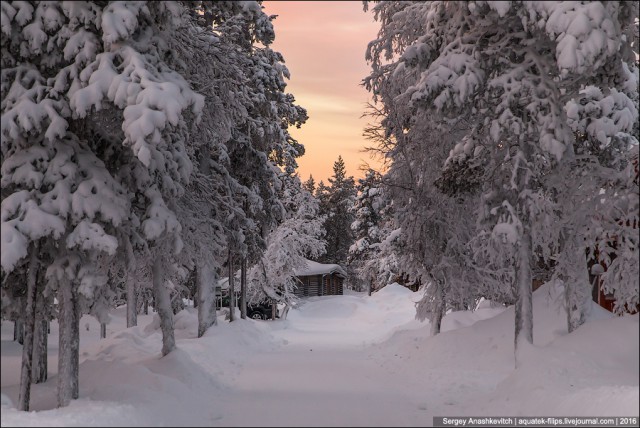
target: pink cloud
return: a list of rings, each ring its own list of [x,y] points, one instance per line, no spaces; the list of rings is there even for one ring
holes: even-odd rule
[[[343,156],[349,174],[358,177],[362,175],[358,169],[364,161],[370,161],[362,150],[369,144],[362,136],[362,131],[367,121],[361,118],[366,103],[370,98],[368,92],[359,85],[370,69],[365,60],[365,52],[368,43],[377,36],[378,26],[370,12],[364,13],[361,1],[265,1],[263,5],[266,13],[279,16],[274,20],[276,38],[272,48],[282,53],[292,76],[287,89],[308,112],[311,119],[299,130],[292,130],[293,136],[305,145],[306,153],[299,161],[299,174],[305,180],[311,173],[317,181],[327,179],[332,173],[333,163],[339,155]]]

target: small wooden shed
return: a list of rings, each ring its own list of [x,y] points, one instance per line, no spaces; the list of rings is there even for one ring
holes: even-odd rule
[[[307,268],[294,271],[299,284],[294,294],[301,297],[311,296],[338,295],[343,295],[343,283],[347,276],[346,272],[339,264],[323,264],[309,260],[307,260]]]

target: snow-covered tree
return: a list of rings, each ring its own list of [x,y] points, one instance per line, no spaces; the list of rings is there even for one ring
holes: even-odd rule
[[[89,310],[99,317],[105,317],[109,295],[106,278],[107,256],[113,255],[118,245],[115,229],[137,217],[140,233],[150,244],[165,234],[177,237],[180,227],[163,197],[180,194],[191,168],[181,143],[185,133],[181,113],[190,107],[197,113],[203,101],[162,58],[170,49],[170,33],[184,25],[184,9],[177,3],[134,3],[2,2],[2,241],[11,244],[12,251],[2,251],[2,269],[8,273],[31,251],[30,242],[55,253],[46,269],[49,287],[55,290],[58,298],[61,333],[58,402],[64,405],[77,396],[77,334],[80,311]],[[110,161],[121,158],[129,160],[123,167]],[[128,171],[131,181],[121,180]]]
[[[357,195],[354,206],[352,208],[355,219],[351,225],[355,241],[349,249],[349,265],[355,273],[356,279],[352,281],[352,286],[360,285],[360,288],[366,289],[369,295],[376,289],[386,285],[386,281],[379,284],[380,273],[378,268],[381,254],[380,249],[381,242],[385,237],[383,232],[385,223],[390,220],[385,215],[389,201],[384,197],[380,174],[373,170],[368,170],[364,178],[359,179],[356,187]]]
[[[322,226],[323,219],[319,214],[319,208],[317,200],[306,190],[302,188],[299,178],[296,176],[282,175],[283,187],[281,198],[286,210],[286,218],[267,236],[267,247],[262,256],[249,272],[249,281],[253,286],[257,300],[265,294],[274,301],[285,304],[287,308],[296,301],[295,290],[298,285],[294,272],[306,268],[307,258],[316,259],[325,251],[325,243],[320,239],[323,233]]]
[[[347,176],[346,169],[343,159],[340,155],[333,166],[333,176],[329,178],[329,184],[328,188],[321,182],[316,190],[320,204],[320,212],[327,217],[323,226],[326,232],[325,239],[327,243],[326,253],[321,260],[328,263],[334,263],[346,266],[349,248],[353,242],[353,233],[350,226],[353,221],[353,214],[351,210],[356,197],[355,182],[352,176]]]
[[[373,8],[382,25],[380,37],[370,45],[369,54],[375,67],[368,83],[374,92],[384,90],[388,81],[409,74],[416,76],[416,82],[397,96],[397,103],[405,103],[416,111],[429,111],[441,121],[468,122],[468,132],[451,152],[444,166],[445,185],[455,185],[456,171],[465,170],[468,176],[480,174],[483,193],[479,220],[486,252],[493,252],[491,256],[513,266],[515,274],[516,316],[515,342],[517,350],[526,342],[532,343],[531,282],[531,264],[535,257],[548,261],[560,244],[560,228],[548,228],[561,214],[553,193],[545,184],[545,178],[574,159],[574,136],[565,107],[566,103],[577,98],[579,90],[587,85],[595,85],[608,92],[628,60],[629,42],[624,34],[637,16],[637,6],[624,2],[556,2],[435,2],[394,4],[380,3]],[[626,118],[623,127],[633,123]],[[392,64],[382,64],[383,57]]]
[[[622,62],[610,76],[612,87],[603,90],[596,86],[587,86],[565,105],[569,123],[575,134],[574,150],[576,154],[567,173],[549,177],[550,185],[557,191],[565,213],[563,220],[564,240],[558,260],[557,277],[565,282],[565,304],[567,311],[568,330],[572,331],[584,322],[589,310],[593,284],[589,284],[585,252],[593,261],[608,267],[600,279],[606,292],[613,294],[616,300],[615,312],[620,312],[638,307],[638,266],[637,260],[638,195],[637,162],[638,140],[638,112],[637,108],[638,92],[638,69],[635,61],[630,63]]]
[[[316,187],[315,178],[314,180],[313,175],[310,175],[308,180],[306,181],[302,184],[303,188],[313,195],[315,195]]]
[[[226,158],[224,166],[230,180],[224,178],[232,201],[226,213],[218,212],[223,224],[227,249],[227,264],[235,271],[234,265],[246,266],[247,262],[258,260],[265,247],[265,235],[282,219],[284,212],[277,195],[280,185],[278,175],[281,168],[291,174],[296,166],[295,158],[304,153],[304,148],[291,137],[288,131],[288,126],[300,126],[306,119],[306,111],[295,104],[294,97],[284,91],[289,73],[280,54],[269,48],[275,36],[271,20],[263,11],[258,2],[199,2],[206,26],[210,30],[212,24],[216,39],[231,48],[211,56],[210,73],[202,71],[199,78],[204,87],[212,74],[220,76],[220,89],[209,86],[209,92],[215,92],[214,96],[234,114],[226,115],[231,121],[228,134],[221,141],[224,146],[222,150]],[[241,288],[244,295],[246,282],[241,280]],[[245,310],[243,305],[240,312],[244,316]],[[216,127],[217,120],[210,123]],[[227,97],[230,89],[232,96]],[[230,88],[228,82],[234,82]]]
[[[73,364],[73,353],[77,346],[75,318],[80,308],[78,299],[83,298],[93,303],[105,284],[99,272],[101,254],[114,255],[117,245],[113,230],[126,220],[129,203],[124,190],[88,146],[87,134],[75,117],[69,94],[81,71],[95,55],[94,41],[79,24],[88,10],[68,4],[4,2],[2,6],[2,224],[2,270],[8,274],[33,251],[40,254],[32,265],[33,275],[38,278],[38,269],[46,270],[49,276],[55,266],[67,266],[58,275],[58,281],[50,281],[42,293],[48,294],[53,290],[58,294],[61,325],[59,403],[64,406],[72,396],[77,396],[77,387],[72,385],[77,379],[77,365]],[[33,320],[28,320],[28,343],[24,350],[22,388],[20,409],[28,409],[27,373],[33,337]],[[81,254],[83,258],[82,270],[74,270],[75,260]],[[29,298],[29,305],[35,305],[37,299]],[[27,309],[27,313],[31,318],[35,310]],[[3,287],[12,285],[3,280]]]

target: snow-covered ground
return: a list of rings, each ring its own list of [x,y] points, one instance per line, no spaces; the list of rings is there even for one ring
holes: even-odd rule
[[[152,315],[139,317],[139,327],[125,329],[125,307],[115,311],[106,339],[99,340],[99,325],[90,317],[83,317],[81,327],[80,398],[66,408],[55,409],[57,325],[53,322],[50,338],[50,380],[32,389],[32,412],[24,414],[3,403],[0,425],[6,426],[430,426],[433,416],[481,415],[564,416],[638,416],[639,395],[639,315],[614,317],[595,306],[590,321],[572,334],[567,334],[563,313],[550,299],[557,291],[549,283],[534,293],[534,346],[515,370],[513,355],[513,308],[493,308],[485,304],[475,312],[453,312],[444,317],[442,334],[429,338],[429,324],[414,320],[414,302],[419,295],[394,284],[369,297],[360,293],[312,298],[289,313],[288,319],[272,321],[237,320],[229,324],[222,316],[203,338],[196,339],[196,315],[191,307],[177,315],[175,321],[178,350],[160,359],[161,335]],[[17,400],[21,346],[12,341],[12,322],[3,322],[1,358],[3,399]]]

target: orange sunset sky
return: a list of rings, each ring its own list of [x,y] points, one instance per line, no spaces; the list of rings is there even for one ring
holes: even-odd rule
[[[291,135],[305,146],[306,154],[298,159],[300,179],[305,182],[311,173],[317,183],[322,179],[327,185],[327,178],[333,175],[333,165],[340,154],[344,159],[348,174],[356,178],[363,177],[359,167],[366,162],[376,167],[378,163],[370,159],[368,154],[361,150],[371,144],[361,135],[368,119],[361,117],[370,98],[369,94],[360,84],[370,69],[365,59],[366,46],[376,36],[379,25],[375,22],[371,11],[364,13],[362,1],[263,1],[265,13],[279,16],[273,21],[276,37],[272,48],[284,55],[285,63],[291,74],[286,91],[294,95],[298,104],[307,109],[309,119],[300,129],[290,128]]]

